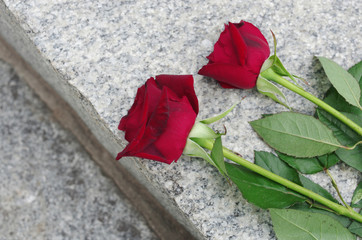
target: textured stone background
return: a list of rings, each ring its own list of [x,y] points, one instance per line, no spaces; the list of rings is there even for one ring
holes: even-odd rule
[[[124,146],[123,134],[117,131],[117,125],[121,117],[126,114],[133,101],[137,89],[148,77],[160,74],[194,74],[196,90],[200,103],[200,118],[213,115],[246,97],[233,112],[223,122],[229,131],[224,140],[224,145],[240,153],[247,159],[252,160],[254,150],[270,150],[250,128],[248,121],[260,118],[262,113],[273,113],[286,110],[253,90],[222,90],[214,80],[196,75],[197,71],[208,61],[204,58],[212,51],[214,44],[223,28],[223,24],[229,21],[237,22],[242,19],[251,22],[261,29],[271,44],[272,40],[269,29],[273,30],[278,40],[278,55],[290,72],[308,80],[310,84],[307,89],[318,96],[322,96],[328,86],[319,66],[313,59],[314,55],[326,56],[347,68],[362,59],[362,40],[359,36],[362,30],[361,17],[362,2],[351,0],[344,1],[330,0],[285,1],[239,0],[181,1],[171,0],[149,1],[145,0],[131,1],[80,1],[60,0],[51,2],[44,0],[29,0],[23,1],[3,0],[7,6],[45,59],[60,73],[65,84],[80,91],[82,101],[89,103],[84,109],[85,115],[96,116],[100,126],[104,126],[110,130],[103,142],[114,155],[122,149],[111,144],[111,139],[116,139]],[[149,182],[149,186],[159,198],[170,200],[174,214],[190,220],[195,232],[199,232],[208,239],[274,239],[268,212],[248,204],[234,186],[230,187],[217,171],[200,159],[183,157],[175,164],[169,165],[132,158],[121,160],[125,163],[135,161],[140,171]],[[341,164],[331,169],[341,187],[342,193],[349,200],[357,182],[358,172]],[[299,112],[312,114],[314,106],[294,94],[285,92],[292,106]],[[333,191],[326,177],[321,174],[314,177],[324,186]],[[65,96],[77,103],[80,97],[71,93]],[[93,127],[96,132],[101,127]]]
[[[157,239],[145,223],[143,218],[122,195],[112,181],[103,175],[98,167],[69,132],[65,130],[53,119],[51,114],[44,104],[37,98],[25,82],[21,81],[11,67],[0,60],[0,197],[0,240],[25,239],[137,239]]]

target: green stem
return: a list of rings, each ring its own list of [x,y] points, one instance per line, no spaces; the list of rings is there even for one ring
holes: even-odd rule
[[[290,82],[279,75],[272,70],[274,69],[269,68],[261,73],[262,76],[267,79],[275,82],[302,96],[320,107],[331,114],[338,119],[348,126],[360,135],[362,136],[362,127],[355,123],[335,109],[321,100]]]
[[[340,192],[336,182],[335,181],[333,177],[327,168],[326,170],[325,168],[325,171],[330,178],[333,186],[335,189],[340,199],[345,206],[346,207],[349,209],[352,209],[344,200]]]
[[[333,210],[337,213],[341,215],[349,217],[359,222],[362,222],[362,215],[359,214],[352,209],[348,209],[345,207],[329,200],[299,185],[294,183],[271,172],[261,167],[246,160],[234,153],[230,150],[226,148],[223,148],[224,157],[225,157],[242,166],[271,180],[276,182],[288,188],[320,203],[328,207]],[[198,139],[198,143],[200,146],[210,150],[213,148],[214,140],[206,139]]]

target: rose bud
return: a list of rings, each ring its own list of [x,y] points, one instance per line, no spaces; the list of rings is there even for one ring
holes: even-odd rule
[[[150,78],[143,86],[138,89],[134,102],[127,115],[122,118],[118,128],[125,132],[125,138],[129,143],[124,150],[117,155],[117,160],[125,156],[132,156],[154,160],[170,164],[170,163],[179,159],[185,147],[188,135],[194,124],[198,111],[198,100],[195,93],[193,83],[193,77],[190,75],[160,75],[155,78]]]
[[[221,34],[218,40],[214,46],[214,50],[208,57],[209,63],[201,68],[198,73],[201,75],[207,76],[213,78],[218,81],[223,88],[236,88],[247,89],[255,87],[260,70],[264,62],[268,57],[270,53],[269,45],[267,41],[260,31],[260,30],[250,23],[242,21],[239,24],[229,22],[229,25],[225,25],[225,29]]]

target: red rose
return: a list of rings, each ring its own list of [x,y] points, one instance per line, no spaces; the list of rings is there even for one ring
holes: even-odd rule
[[[225,29],[221,34],[219,39],[214,46],[214,50],[207,58],[209,59],[209,63],[201,68],[198,73],[215,79],[219,82],[222,87],[227,88],[239,88],[246,89],[253,88],[256,84],[257,79],[261,68],[264,62],[268,57],[270,53],[269,45],[267,41],[260,31],[260,30],[250,23],[242,21],[239,24],[229,23],[229,25],[225,25]]]
[[[193,83],[193,77],[189,75],[178,76],[174,75],[161,75],[148,79],[145,85],[139,88],[134,102],[127,115],[122,118],[119,125],[119,130],[125,131],[125,138],[129,143],[124,150],[117,155],[117,160],[125,156],[134,156],[158,161],[166,163],[176,162],[181,155],[184,149],[188,135],[195,122],[196,117],[198,113],[198,100],[195,93]]]

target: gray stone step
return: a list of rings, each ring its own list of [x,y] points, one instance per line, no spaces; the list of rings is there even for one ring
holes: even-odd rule
[[[197,71],[207,62],[206,58],[227,21],[238,22],[241,18],[257,25],[272,44],[269,28],[276,34],[278,41],[278,54],[290,71],[307,79],[310,84],[306,89],[320,97],[328,87],[327,81],[319,81],[322,75],[312,57],[318,55],[332,58],[346,68],[360,60],[362,39],[358,38],[361,28],[359,9],[361,4],[351,0],[341,2],[336,0],[302,1],[298,2],[282,1],[243,0],[229,1],[212,0],[207,4],[203,1],[148,1],[144,0],[132,1],[56,1],[34,0],[25,1],[1,0],[0,5],[0,33],[75,110],[103,145],[115,156],[126,144],[122,134],[117,129],[118,122],[131,106],[138,87],[149,77],[164,73],[175,74],[194,74],[196,90],[200,103],[200,118],[211,116],[246,97],[233,113],[224,120],[229,133],[224,139],[224,145],[240,153],[247,159],[252,160],[254,150],[270,150],[250,128],[248,121],[260,118],[261,114],[285,111],[282,107],[263,97],[254,90],[223,90],[212,80],[196,75]],[[213,168],[200,159],[183,157],[176,164],[168,165],[141,159],[125,158],[120,161],[159,201],[166,209],[198,239],[275,239],[268,212],[246,202],[234,186],[230,186]],[[339,164],[332,170],[342,183],[343,194],[349,199],[357,181],[357,173]],[[312,114],[314,106],[292,93],[286,93],[292,106],[304,113]],[[321,174],[316,176],[318,182],[332,190],[327,178]]]
[[[62,128],[54,119],[51,113],[26,84],[21,81],[10,65],[0,61],[0,186],[0,239],[8,240],[17,239],[138,239],[158,239],[149,227],[142,216],[123,195],[112,181],[103,175],[100,168],[93,162],[88,154],[72,135],[69,131]]]

